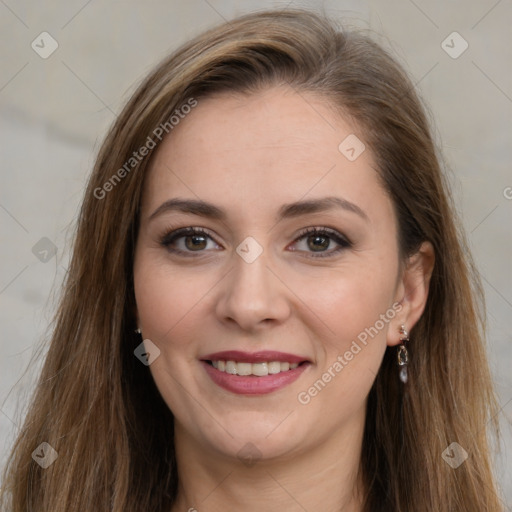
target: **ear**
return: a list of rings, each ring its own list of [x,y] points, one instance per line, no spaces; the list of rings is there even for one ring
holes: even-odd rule
[[[402,306],[395,317],[390,323],[390,327],[387,336],[387,345],[394,346],[400,344],[400,326],[404,325],[409,332],[419,319],[424,311],[428,296],[429,286],[435,260],[435,255],[433,247],[430,242],[424,241],[416,253],[408,258],[400,275],[395,296],[395,302],[397,302]]]

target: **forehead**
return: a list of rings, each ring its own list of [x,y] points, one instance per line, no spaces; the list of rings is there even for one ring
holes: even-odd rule
[[[198,198],[221,205],[236,213],[238,219],[279,207],[282,203],[337,194],[365,209],[376,210],[375,214],[390,213],[390,200],[381,186],[372,156],[367,148],[363,150],[364,134],[336,111],[327,101],[310,93],[297,93],[291,89],[277,87],[249,95],[223,94],[198,100],[198,104],[173,130],[161,143],[146,177],[143,210],[153,209],[171,197]]]

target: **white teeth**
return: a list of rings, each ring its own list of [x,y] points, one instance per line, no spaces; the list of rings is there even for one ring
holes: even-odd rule
[[[268,365],[265,361],[261,363],[256,363],[252,364],[252,373],[257,376],[264,376],[268,375]]]
[[[226,363],[225,372],[227,373],[236,375],[237,373],[237,364],[233,361],[227,361]]]
[[[276,374],[280,372],[281,370],[281,363],[276,361],[272,362],[269,362],[268,365],[268,374]]]
[[[252,366],[254,366],[250,363],[236,363],[237,370],[237,374],[242,376],[246,376],[251,375],[252,371]]]
[[[264,376],[285,372],[298,367],[298,363],[281,362],[277,361],[254,363],[227,361],[217,360],[219,361],[211,361],[214,368],[223,372],[234,375],[247,376],[251,375],[260,376]]]

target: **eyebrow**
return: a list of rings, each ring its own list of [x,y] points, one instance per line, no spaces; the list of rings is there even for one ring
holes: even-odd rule
[[[356,214],[366,221],[369,221],[367,214],[357,205],[345,199],[338,197],[331,196],[327,197],[309,200],[298,201],[293,203],[285,204],[280,207],[275,220],[280,220],[298,217],[307,214],[327,211],[336,208],[345,210]],[[149,221],[166,212],[175,211],[192,214],[209,218],[216,220],[223,221],[227,220],[227,215],[225,211],[211,203],[200,200],[174,198],[166,201],[159,206],[149,217]]]

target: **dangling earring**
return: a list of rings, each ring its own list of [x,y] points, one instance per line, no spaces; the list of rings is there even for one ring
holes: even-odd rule
[[[136,333],[141,334],[141,330],[142,329],[138,328],[133,331]]]
[[[400,367],[399,376],[400,380],[405,384],[408,380],[408,373],[407,369],[408,361],[408,352],[405,343],[409,341],[408,333],[406,329],[405,330],[405,325],[401,325],[400,330],[400,338],[401,344],[398,349],[397,353],[398,365]]]

